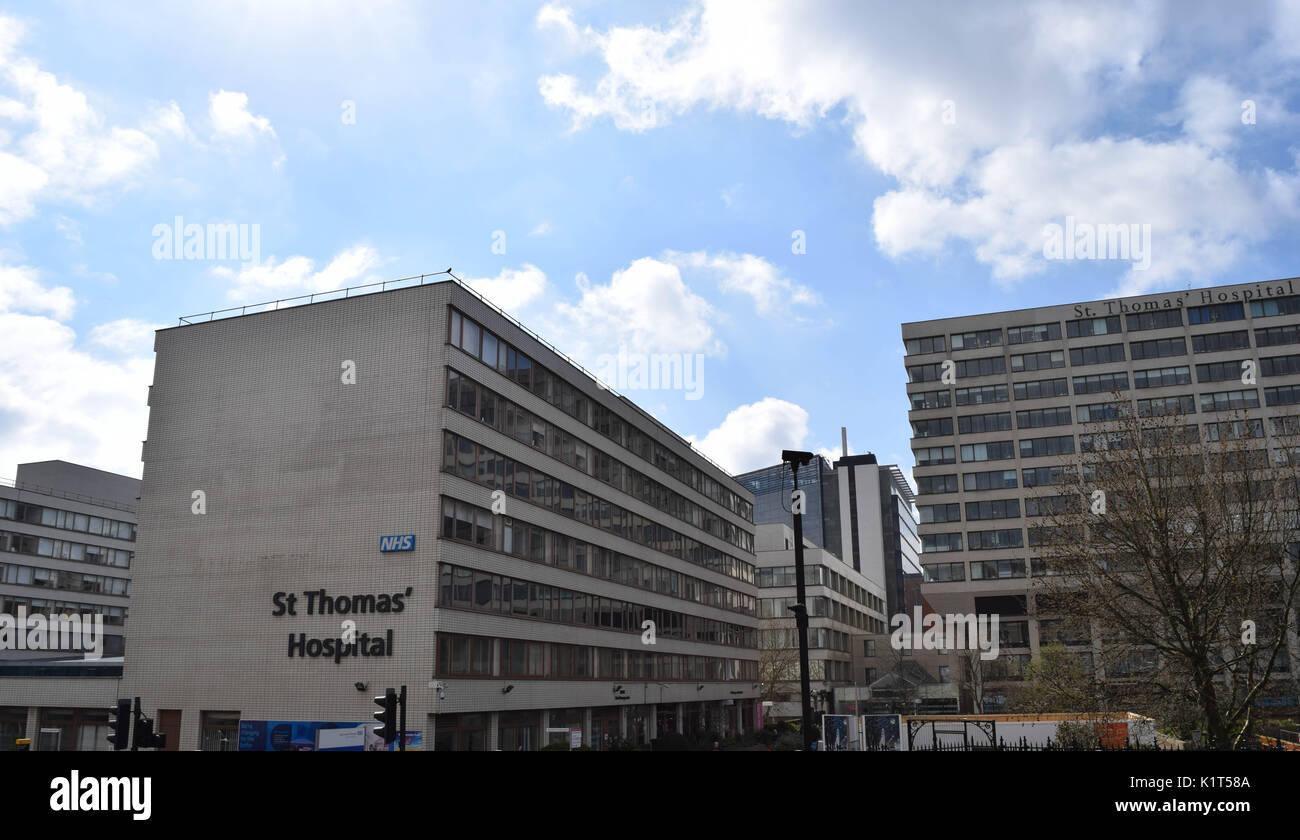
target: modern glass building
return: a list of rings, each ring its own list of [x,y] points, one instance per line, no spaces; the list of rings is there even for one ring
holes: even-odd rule
[[[1060,482],[1060,457],[1093,448],[1094,423],[1113,415],[1113,391],[1124,393],[1138,414],[1184,413],[1215,436],[1230,412],[1244,410],[1252,428],[1269,452],[1276,452],[1280,418],[1300,412],[1300,281],[1288,279],[908,323],[902,325],[924,572],[923,596],[940,612],[1001,613],[1002,651],[990,680],[1015,682],[1052,631],[1034,618],[1027,585],[1037,572],[1041,488]],[[1243,384],[1243,362],[1250,361],[1259,373],[1255,384]],[[1068,639],[1070,649],[1085,655],[1091,648],[1087,639]],[[947,362],[956,381],[943,381]]]
[[[840,556],[842,550],[840,530],[839,495],[835,472],[825,458],[816,455],[812,462],[800,469],[799,486],[805,493],[805,513],[802,520],[803,536],[816,546]],[[754,520],[756,525],[781,524],[794,528],[789,499],[794,488],[788,464],[779,464],[765,468],[737,475],[736,480],[754,494]]]
[[[322,746],[320,731],[368,722],[385,687],[408,688],[407,727],[427,750],[536,749],[555,740],[599,749],[679,733],[692,737],[751,730],[756,717],[758,613],[752,493],[641,409],[605,388],[551,346],[458,283],[445,281],[194,323],[159,331],[141,502],[141,537],[126,690],[173,721],[180,749],[260,748],[291,740],[305,750]]]

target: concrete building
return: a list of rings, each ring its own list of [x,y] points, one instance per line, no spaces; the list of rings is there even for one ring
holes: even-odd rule
[[[144,463],[137,587],[125,681],[180,749],[270,748],[312,748],[313,726],[372,723],[373,696],[405,684],[408,692],[407,730],[421,734],[424,750],[535,749],[554,738],[603,749],[619,738],[643,743],[663,734],[748,731],[756,718],[758,609],[751,494],[684,441],[459,283],[447,280],[159,330]]]
[[[1208,427],[1226,419],[1228,410],[1244,410],[1259,421],[1266,447],[1275,450],[1276,418],[1295,414],[1300,400],[1300,281],[1288,279],[907,323],[903,324],[920,524],[925,598],[940,612],[1001,614],[1001,654],[988,678],[987,708],[997,710],[1003,689],[1021,678],[1024,668],[1051,631],[1034,620],[1027,587],[1036,570],[1036,489],[1059,481],[1059,458],[1092,447],[1090,422],[1103,419],[1114,388],[1131,395],[1138,413],[1182,411]],[[1242,384],[1242,361],[1257,365],[1258,385]],[[1067,639],[1069,649],[1086,656],[1092,648],[1086,639]]]
[[[0,612],[5,616],[0,632],[0,751],[15,749],[17,739],[29,739],[34,750],[106,750],[108,710],[119,696],[128,602],[132,587],[139,480],[58,460],[19,464],[15,480],[0,480]],[[39,616],[48,628],[50,617],[69,618],[68,633],[31,635],[36,626],[26,622]],[[103,625],[91,629],[88,618],[98,616]],[[39,638],[50,644],[33,649],[31,642]]]
[[[809,612],[809,675],[815,712],[830,712],[839,689],[852,686],[860,677],[853,672],[853,638],[864,632],[883,632],[886,622],[883,588],[828,551],[804,539],[805,591]],[[790,606],[796,603],[797,585],[793,529],[783,524],[758,525],[756,537],[760,627],[759,634],[760,676],[765,704],[764,721],[800,719],[801,713],[797,627]]]

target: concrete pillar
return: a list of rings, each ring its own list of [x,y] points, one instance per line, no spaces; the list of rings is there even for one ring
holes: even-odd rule
[[[490,712],[487,717],[487,731],[485,734],[485,747],[487,751],[496,751],[500,749],[499,736],[499,712]]]
[[[33,752],[38,749],[39,721],[39,707],[35,706],[30,706],[27,710],[27,717],[25,735],[31,742],[30,748]]]
[[[676,732],[679,734],[685,734],[684,730],[683,715],[684,704],[678,703],[675,707],[675,718]]]
[[[585,707],[583,715],[583,744],[594,749],[598,745],[594,743],[592,727],[592,707]]]

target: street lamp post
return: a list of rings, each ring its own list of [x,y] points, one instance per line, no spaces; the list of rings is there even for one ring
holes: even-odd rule
[[[792,494],[792,509],[795,547],[796,587],[796,604],[789,608],[795,613],[799,640],[800,672],[803,741],[805,750],[813,750],[813,715],[811,702],[808,647],[808,631],[809,621],[806,598],[802,525],[802,511],[803,507],[797,480],[797,471],[800,466],[810,463],[813,457],[811,452],[783,450],[782,461],[789,464],[794,478],[794,490]]]

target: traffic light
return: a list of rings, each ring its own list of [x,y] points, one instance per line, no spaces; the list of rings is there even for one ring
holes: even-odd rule
[[[115,751],[128,749],[129,743],[129,732],[131,723],[132,705],[130,700],[124,699],[119,699],[115,708],[110,709],[110,716],[108,722],[111,732],[106,739],[112,744]]]
[[[373,717],[383,725],[373,728],[374,733],[384,740],[384,744],[392,744],[397,738],[397,714],[398,700],[396,691],[389,687],[383,696],[374,697],[374,702],[381,707],[382,711],[375,712]]]
[[[136,720],[134,738],[132,745],[132,750],[145,749],[165,749],[166,733],[154,733],[154,720],[144,715],[140,708],[139,698],[135,700],[135,716]]]

